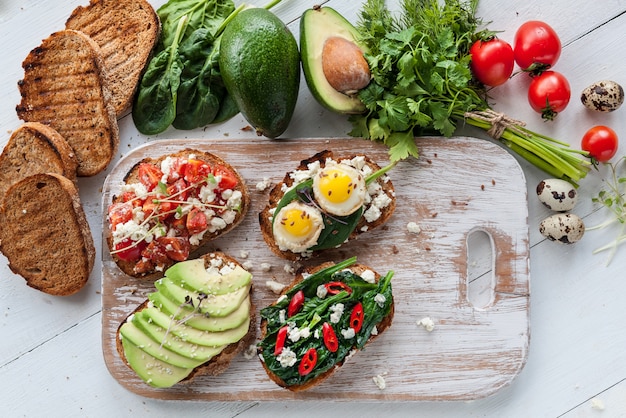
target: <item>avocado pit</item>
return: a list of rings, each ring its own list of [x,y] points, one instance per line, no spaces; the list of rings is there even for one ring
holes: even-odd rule
[[[354,43],[342,37],[336,36],[330,36],[324,43],[322,53],[322,66],[324,75],[329,84],[336,90],[342,93],[350,96],[355,94],[369,84],[371,76],[368,64],[360,48]]]

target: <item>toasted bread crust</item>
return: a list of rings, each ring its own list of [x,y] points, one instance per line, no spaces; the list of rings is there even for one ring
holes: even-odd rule
[[[272,220],[273,216],[271,212],[278,204],[284,194],[282,190],[284,184],[289,187],[294,184],[294,180],[290,177],[290,173],[286,173],[282,181],[275,185],[270,192],[268,205],[259,213],[259,221],[264,240],[271,250],[277,255],[283,258],[294,261],[303,258],[300,254],[289,251],[282,251],[276,243],[273,234]],[[361,234],[378,227],[386,223],[393,213],[396,205],[395,192],[392,181],[384,182],[380,177],[377,181],[391,200],[391,204],[381,210],[381,216],[373,222],[368,222],[363,216],[354,230],[348,238],[348,241],[354,240]],[[331,158],[337,161],[351,159],[362,154],[357,154],[335,157],[332,151],[324,150],[307,159],[301,161],[296,170],[306,170],[308,164],[318,161],[323,168],[327,158]],[[376,162],[364,155],[367,165],[371,167],[372,171],[376,171],[381,168]],[[321,252],[316,250],[312,255]]]
[[[343,366],[344,362],[340,362],[324,373],[300,385],[288,385],[268,368],[264,361],[260,361],[270,379],[280,386],[294,392],[298,392],[303,391],[318,385],[331,376]],[[311,274],[323,269],[330,267],[336,263],[331,262],[327,262],[313,267],[300,269],[295,278],[290,284],[283,289],[280,295],[288,293],[291,288],[302,281],[305,273]],[[371,335],[367,342],[366,346],[391,326],[393,319],[396,305],[392,302],[390,312],[377,326],[377,335]],[[356,274],[360,274],[367,270],[373,270],[369,267],[362,264],[354,264],[348,268]],[[264,338],[267,332],[267,321],[261,318],[260,328],[261,332],[260,339]],[[374,271],[377,282],[381,277],[379,273]]]
[[[99,45],[106,69],[108,81],[111,90],[113,106],[118,117],[131,106],[139,81],[149,59],[152,51],[158,40],[160,31],[160,21],[153,7],[146,0],[91,0],[88,6],[80,6],[75,9],[66,22],[66,28],[80,31],[88,35]]]
[[[16,129],[5,146],[0,157],[0,204],[2,203],[3,197],[9,187],[24,178],[34,174],[51,172],[63,175],[72,181],[76,180],[77,161],[72,149],[62,136],[52,128],[37,122],[26,122]]]
[[[221,353],[214,357],[209,361],[196,368],[183,380],[178,383],[187,384],[192,382],[195,377],[205,375],[217,376],[227,370],[234,358],[249,347],[253,343],[256,338],[255,320],[256,316],[255,312],[256,310],[251,297],[250,316],[250,325],[247,333],[242,339],[235,343],[228,345]],[[222,252],[212,252],[201,256],[205,261],[205,267],[208,267],[212,258],[220,258],[226,263],[233,263],[240,266],[242,265],[234,258]],[[116,336],[116,347],[122,361],[129,367],[130,366],[125,356],[121,340],[121,335],[119,330],[125,321],[120,324]],[[140,311],[148,306],[148,299],[134,310],[128,317]],[[252,294],[253,288],[252,286],[249,293]]]
[[[191,153],[198,159],[203,161],[211,165],[218,164],[228,168],[237,176],[238,182],[238,186],[234,189],[242,192],[241,207],[234,221],[224,228],[211,233],[207,231],[199,245],[191,245],[190,258],[194,258],[194,252],[210,241],[228,232],[237,226],[244,218],[250,205],[250,195],[244,180],[235,168],[229,164],[220,157],[214,154],[193,149],[188,148],[183,150],[156,158],[146,158],[136,163],[128,172],[124,178],[124,183],[129,184],[139,182],[138,171],[140,164],[144,163],[148,163],[159,166],[162,161],[168,157],[188,157]],[[123,272],[134,277],[143,277],[147,279],[152,279],[156,271],[143,274],[137,274],[134,269],[136,263],[125,261],[120,259],[113,253],[112,258]],[[112,251],[113,245],[113,240],[111,234],[107,234],[107,242],[109,251]],[[121,196],[113,196],[111,204],[121,201]],[[172,261],[166,268],[175,263]]]
[[[78,161],[77,176],[92,176],[104,170],[113,158],[119,144],[119,130],[114,109],[111,103],[111,95],[106,79],[106,74],[98,45],[89,37],[81,32],[72,30],[63,30],[54,33],[44,40],[40,46],[32,50],[23,62],[24,78],[17,83],[22,99],[16,110],[19,118],[28,122],[40,122],[54,128],[69,144],[76,155]]]
[[[9,261],[9,268],[15,273],[24,277],[28,286],[52,295],[66,296],[77,292],[86,284],[93,268],[95,257],[95,249],[92,236],[74,183],[62,175],[51,173],[40,173],[25,178],[8,189],[0,211],[0,249]]]

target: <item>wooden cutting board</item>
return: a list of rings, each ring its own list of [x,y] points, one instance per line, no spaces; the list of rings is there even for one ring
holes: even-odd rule
[[[274,184],[303,160],[324,149],[334,150],[335,155],[366,154],[382,165],[388,164],[387,149],[379,144],[352,138],[273,140],[262,139],[168,140],[153,141],[130,152],[115,166],[105,182],[103,191],[102,336],[105,362],[114,378],[127,389],[143,396],[164,399],[265,401],[295,399],[404,401],[411,400],[463,400],[485,397],[511,382],[526,362],[529,344],[529,252],[527,195],[524,175],[516,160],[498,144],[476,138],[457,137],[453,138],[417,138],[421,158],[400,162],[390,173],[397,195],[397,210],[385,227],[373,231],[309,263],[317,264],[328,259],[340,261],[353,255],[384,275],[389,269],[395,272],[393,283],[395,315],[392,327],[362,351],[349,359],[341,369],[321,385],[303,393],[293,393],[279,387],[269,380],[257,357],[239,356],[224,374],[215,377],[203,376],[186,385],[181,384],[169,389],[155,389],[143,383],[120,359],[115,348],[115,333],[121,321],[154,290],[152,283],[125,276],[113,263],[106,249],[106,209],[113,195],[118,194],[125,173],[144,156],[155,157],[189,147],[216,153],[237,168],[246,180],[252,199],[251,209],[239,227],[209,245],[208,250],[223,250],[243,262],[252,262],[255,304],[258,310],[278,298],[264,285],[269,279],[288,284],[294,276],[284,268],[294,266],[277,257],[266,246],[259,231],[257,214],[266,203],[269,190],[257,190],[256,185],[268,177]],[[468,256],[468,242],[478,231],[486,237],[487,246]],[[478,299],[471,296],[469,278],[481,275]],[[426,317],[431,318],[435,326],[431,332],[417,322]],[[384,390],[373,382],[375,375],[385,380]],[[421,232],[411,232],[406,226],[413,221]],[[484,266],[481,272],[468,274],[476,265]],[[268,273],[261,269],[261,263],[272,265]]]

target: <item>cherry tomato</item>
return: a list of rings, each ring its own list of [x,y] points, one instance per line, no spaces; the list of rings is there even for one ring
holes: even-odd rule
[[[208,225],[206,216],[199,208],[195,207],[190,210],[187,216],[186,227],[188,231],[191,235],[200,233],[207,229]]]
[[[515,35],[513,48],[515,60],[519,67],[526,71],[543,70],[547,69],[555,65],[559,58],[561,53],[561,42],[557,34],[553,28],[546,23],[541,21],[528,21],[521,25],[518,29]]]
[[[599,125],[591,128],[584,134],[581,143],[581,148],[589,153],[594,160],[598,162],[608,162],[616,153],[619,145],[617,133],[612,129],[606,126]]]
[[[158,184],[162,180],[163,174],[160,169],[152,164],[146,163],[141,163],[138,169],[138,173],[139,181],[146,187],[148,191],[152,191]]]
[[[486,41],[480,40],[476,41],[470,48],[471,60],[470,65],[472,72],[478,81],[488,86],[497,86],[502,84],[507,81],[513,72],[514,64],[514,53],[511,45],[507,42],[498,38],[494,38]]]
[[[238,182],[236,175],[229,169],[223,166],[217,165],[213,168],[213,175],[217,177],[218,175],[221,179],[218,186],[222,189],[232,189],[237,186]]]
[[[142,251],[146,248],[147,244],[143,241],[138,242],[134,242],[128,238],[120,242],[115,245],[115,255],[121,260],[130,262],[134,262],[138,260],[141,256]]]
[[[349,286],[342,282],[338,281],[335,281],[324,284],[325,289],[326,287],[327,294],[331,295],[335,295],[342,291],[346,291],[348,294],[352,294],[352,290]]]
[[[309,374],[314,368],[317,362],[317,350],[314,348],[310,348],[304,355],[299,365],[298,371],[301,376],[305,376]]]
[[[304,303],[304,294],[302,290],[301,290],[294,294],[288,306],[288,317],[290,317],[294,315],[299,312],[302,307]]]
[[[339,346],[337,337],[335,331],[329,323],[325,322],[322,327],[323,340],[326,347],[329,351],[333,353],[337,351]]]
[[[351,314],[349,322],[350,327],[354,329],[355,333],[358,333],[361,329],[363,324],[364,314],[363,307],[360,301],[354,307]]]
[[[567,107],[571,97],[571,89],[568,80],[560,73],[553,71],[546,71],[537,76],[533,77],[528,90],[528,99],[531,106],[535,111],[542,114],[542,118],[546,120],[552,120]]]
[[[285,345],[287,335],[288,331],[288,326],[286,325],[279,329],[278,334],[277,332],[276,343],[274,353],[275,356],[278,356],[282,351]]]
[[[204,161],[193,159],[189,159],[185,165],[183,169],[184,173],[184,178],[187,182],[192,183],[198,183],[204,181],[211,172],[211,168]]]
[[[184,237],[160,237],[156,239],[158,243],[162,248],[168,258],[175,261],[184,261],[188,258],[190,251],[190,243],[188,238]]]

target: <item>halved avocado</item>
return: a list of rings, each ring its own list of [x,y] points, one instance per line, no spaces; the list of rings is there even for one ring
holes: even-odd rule
[[[331,7],[315,7],[305,11],[302,16],[300,24],[300,49],[303,71],[307,85],[312,94],[319,103],[331,111],[347,114],[359,114],[365,111],[364,105],[356,95],[348,95],[335,90],[327,80],[324,74],[322,60],[322,53],[326,40],[332,37],[341,37],[357,45],[363,52],[367,52],[366,48],[358,43],[359,34],[355,27]]]

